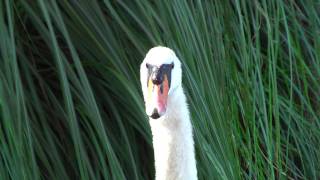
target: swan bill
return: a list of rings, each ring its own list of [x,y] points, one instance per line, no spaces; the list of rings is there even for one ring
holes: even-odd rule
[[[160,116],[156,108],[155,108],[152,113],[150,117],[154,119],[158,119]]]
[[[154,81],[153,83],[152,78],[149,78],[148,83],[148,96],[146,104],[147,106],[147,113],[151,118],[156,119],[160,118],[161,116],[165,114],[167,106],[167,102],[169,87],[169,82],[168,77],[165,73],[163,76],[163,81],[159,84],[154,84]]]

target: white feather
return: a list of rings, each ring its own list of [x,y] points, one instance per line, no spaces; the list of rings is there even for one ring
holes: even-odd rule
[[[141,81],[144,97],[146,97],[147,89],[147,70],[145,66],[148,63],[155,65],[167,64],[174,63],[174,68],[172,72],[171,86],[168,95],[167,110],[165,114],[158,119],[149,119],[153,137],[153,143],[155,159],[156,176],[156,180],[197,180],[197,175],[192,128],[189,112],[187,105],[186,98],[181,85],[182,72],[181,69],[181,64],[179,60],[171,49],[164,47],[155,47],[148,52],[140,68]]]

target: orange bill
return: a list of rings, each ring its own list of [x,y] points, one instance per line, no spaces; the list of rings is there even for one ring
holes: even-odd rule
[[[152,109],[156,109],[160,116],[164,114],[166,112],[167,102],[169,87],[169,83],[168,78],[166,74],[164,74],[164,78],[162,83],[158,85],[153,84],[151,77],[148,81],[148,94],[147,103],[149,107],[150,105]]]

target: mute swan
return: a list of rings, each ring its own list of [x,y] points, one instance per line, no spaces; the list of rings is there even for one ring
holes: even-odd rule
[[[140,67],[140,78],[146,109],[146,113],[149,117],[149,121],[153,137],[153,144],[155,160],[156,176],[156,180],[197,180],[197,175],[192,128],[189,115],[189,111],[187,106],[186,99],[181,83],[182,79],[182,75],[181,64],[179,60],[171,49],[164,47],[155,47],[150,49]]]

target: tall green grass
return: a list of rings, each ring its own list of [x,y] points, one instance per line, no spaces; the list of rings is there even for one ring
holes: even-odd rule
[[[81,1],[57,0],[2,0],[0,4],[0,179],[154,179],[154,163],[151,137],[139,83],[139,66],[149,48],[158,45],[168,46],[176,52],[183,65],[183,82],[190,106],[194,131],[197,165],[199,179],[320,179],[320,173],[320,33],[320,2],[315,0],[237,1],[193,1],[101,0]]]

